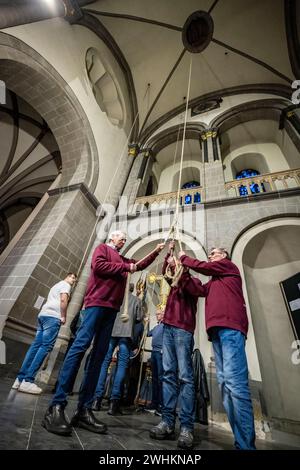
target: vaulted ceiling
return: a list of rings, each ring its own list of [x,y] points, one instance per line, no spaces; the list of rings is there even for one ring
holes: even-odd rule
[[[86,15],[91,15],[105,27],[116,43],[128,64],[133,81],[132,93],[135,93],[139,115],[139,136],[148,129],[153,129],[167,117],[184,107],[188,91],[189,69],[191,63],[190,101],[194,103],[203,98],[241,92],[253,92],[258,90],[287,96],[294,76],[290,61],[285,18],[285,2],[280,0],[151,0],[100,0],[83,7]],[[212,40],[201,53],[192,53],[186,50],[182,41],[182,28],[188,17],[198,9],[210,13],[214,26]],[[200,35],[204,32],[198,31]]]

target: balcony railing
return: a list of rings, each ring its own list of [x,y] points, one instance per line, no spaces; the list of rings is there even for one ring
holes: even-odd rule
[[[282,190],[300,186],[300,169],[296,169],[292,170],[289,170],[261,175],[239,179],[225,183],[225,186],[228,197],[241,197],[266,192]]]
[[[155,206],[162,207],[160,206],[173,207],[176,205],[177,195],[177,191],[173,192],[152,195],[148,196],[138,197],[135,201],[136,206],[137,205]],[[204,196],[203,188],[199,187],[194,188],[186,189],[180,191],[179,195],[180,199],[180,204],[185,205],[203,202],[203,194]]]
[[[285,190],[291,188],[300,187],[300,169],[293,169],[284,171],[240,179],[225,183],[226,192],[228,197],[241,197],[265,192]],[[151,209],[168,207],[170,208],[175,207],[177,198],[177,191],[173,192],[152,195],[148,196],[138,197],[135,201],[135,206],[143,205],[148,209],[151,205]],[[205,200],[205,190],[201,187],[197,187],[195,188],[180,190],[180,204],[185,205],[204,202]]]

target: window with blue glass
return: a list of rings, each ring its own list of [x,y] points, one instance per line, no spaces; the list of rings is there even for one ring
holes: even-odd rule
[[[193,195],[189,194],[188,194],[184,196],[184,204],[185,204],[200,203],[201,201],[201,196],[199,192],[198,192]],[[184,184],[181,189],[189,189],[197,187],[201,186],[199,185],[201,184],[197,181],[193,180],[194,181],[190,181]],[[182,197],[181,199],[181,205],[182,203]]]
[[[182,184],[182,189],[188,189],[196,187],[199,187],[200,185],[200,183],[196,181],[193,180],[188,182],[183,185]]]
[[[260,174],[257,170],[251,169],[245,169],[236,174],[236,179],[250,178],[253,177],[260,175]],[[263,184],[259,185],[256,183],[251,183],[250,186],[251,194],[256,194],[261,192],[265,192],[265,188]],[[239,192],[240,196],[247,196],[248,194],[248,190],[247,186],[243,185],[242,185],[240,186],[239,187]]]

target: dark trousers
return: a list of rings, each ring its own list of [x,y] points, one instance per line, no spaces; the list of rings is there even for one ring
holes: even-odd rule
[[[152,406],[157,409],[161,408],[162,404],[162,390],[163,372],[162,353],[159,351],[152,351],[151,355],[152,375]]]
[[[123,337],[120,338],[116,337],[112,337],[110,341],[108,350],[104,360],[102,364],[100,373],[95,393],[95,398],[103,398],[104,394],[108,370],[116,346],[119,346],[118,356],[111,394],[110,399],[113,400],[117,399],[120,400],[122,393],[122,388],[128,366],[131,348],[131,338]]]

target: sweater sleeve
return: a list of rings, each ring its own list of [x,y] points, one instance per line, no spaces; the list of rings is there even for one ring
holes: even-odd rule
[[[136,261],[137,265],[137,271],[140,271],[148,267],[156,258],[159,254],[159,252],[154,251],[154,252],[149,254],[143,261]]]
[[[198,297],[206,297],[208,293],[207,284],[202,284],[202,282],[198,279],[194,277],[190,276],[185,282],[183,286],[184,291],[191,295],[191,296]]]
[[[97,247],[95,251],[92,258],[92,268],[95,273],[99,275],[103,275],[104,274],[108,276],[115,276],[113,275],[124,273],[129,271],[129,263],[123,262],[118,263],[109,261],[107,258],[106,246],[104,244]]]
[[[224,275],[225,276],[229,274],[234,275],[238,275],[235,268],[230,269],[228,265],[224,260],[211,262],[200,261],[196,259],[189,257],[185,255],[180,258],[180,260],[183,265],[192,269],[195,271],[208,276],[220,276]],[[231,262],[232,266],[234,266]]]

